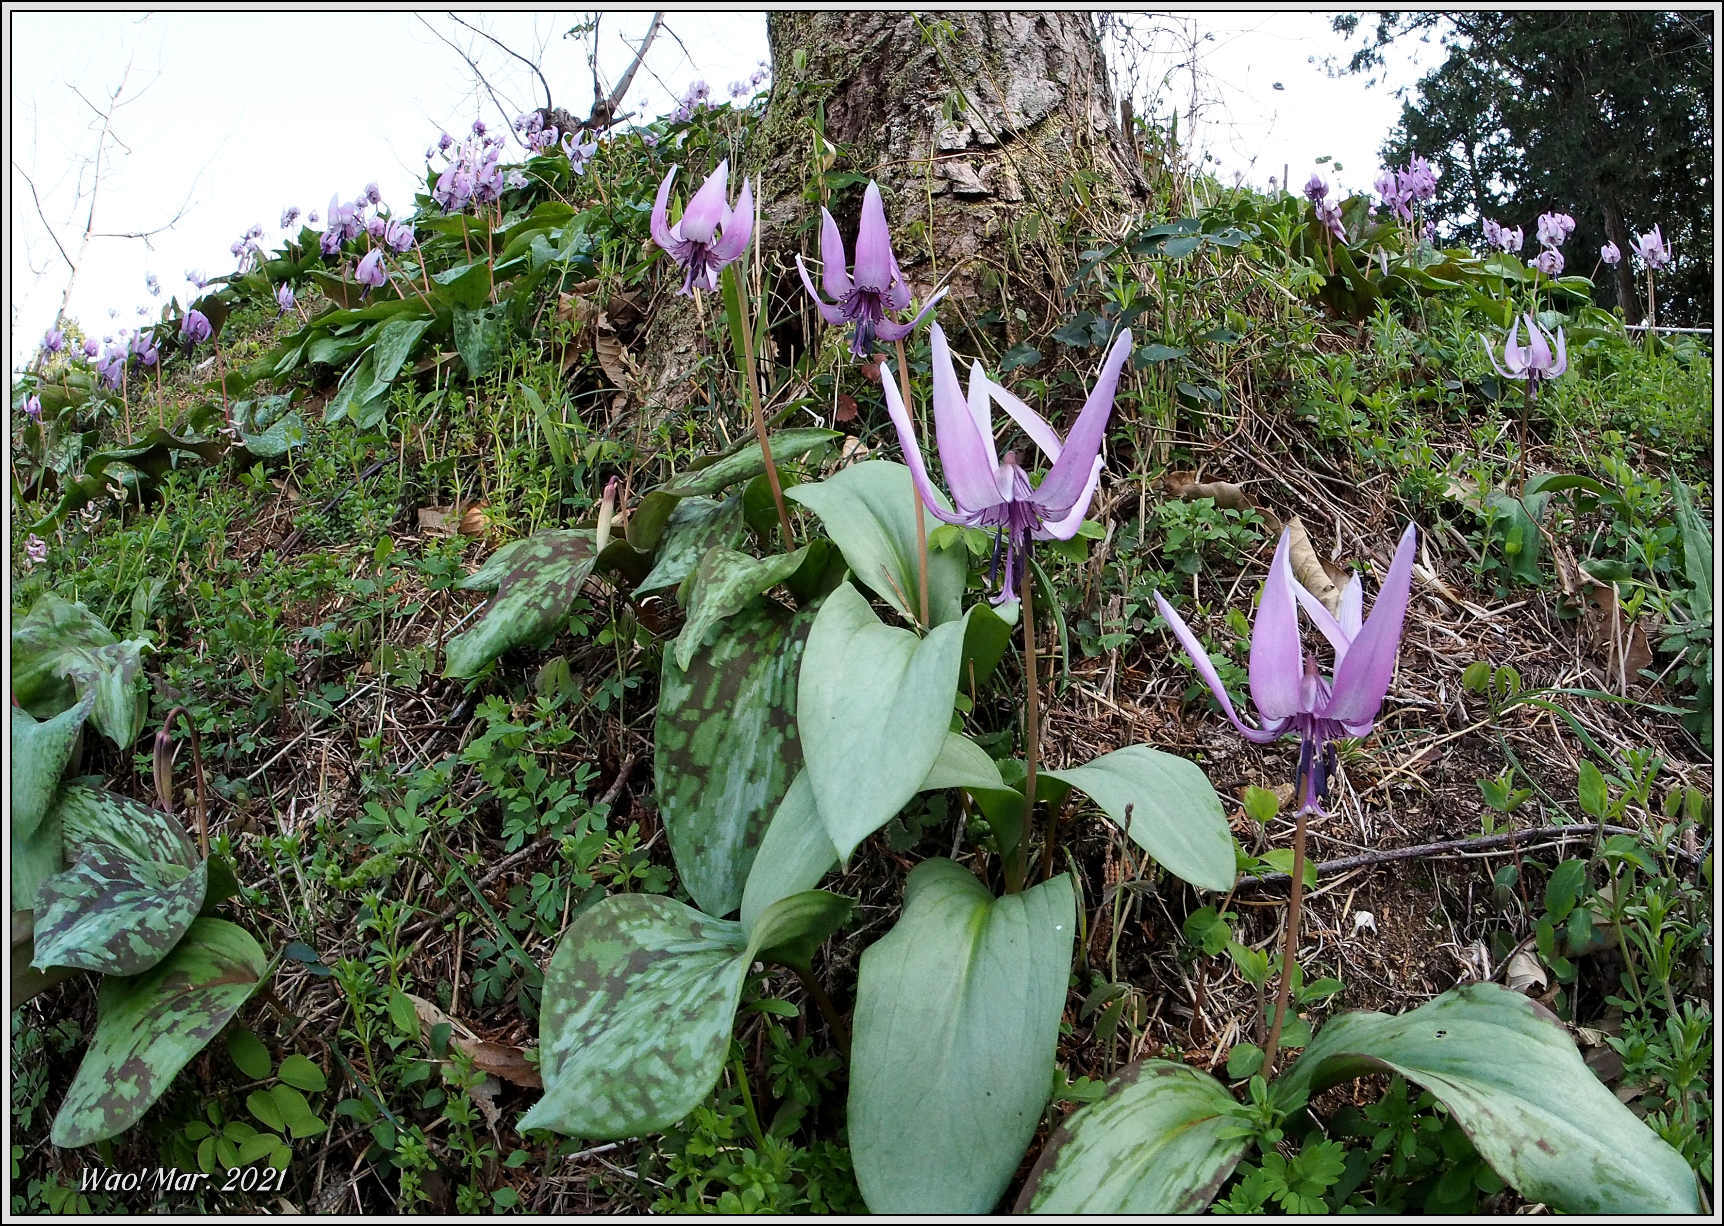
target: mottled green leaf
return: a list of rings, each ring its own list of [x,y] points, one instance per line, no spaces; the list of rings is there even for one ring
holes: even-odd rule
[[[917,497],[908,467],[889,461],[867,461],[851,465],[821,481],[799,485],[786,492],[787,496],[811,509],[818,517],[859,581],[912,623],[919,621],[919,587],[915,512]],[[929,549],[928,569],[930,619],[936,627],[961,616],[968,558],[961,547],[941,550]],[[929,515],[926,521],[930,533],[940,522]]]
[[[77,972],[69,968],[53,968],[45,972],[34,969],[31,964],[34,959],[33,916],[30,911],[14,909],[11,914],[10,959],[11,1007],[16,1009],[25,1002]]]
[[[1075,894],[1069,877],[1061,875],[1022,893],[996,899],[970,872],[950,860],[936,859],[919,864],[907,881],[903,914],[891,931],[862,954],[857,992],[848,1112],[849,1138],[857,1182],[871,1211],[883,1214],[989,1213],[996,1207],[1035,1132],[1048,1098],[1076,928]]]
[[[495,588],[496,594],[475,626],[452,639],[447,646],[445,677],[469,678],[510,648],[548,641],[563,623],[595,563],[595,533],[585,530],[550,530],[507,545],[460,585],[468,589]]]
[[[286,396],[278,395],[258,399],[232,402],[231,421],[242,445],[251,455],[260,458],[276,458],[306,441],[306,426],[300,414],[290,409],[291,400]]]
[[[379,330],[372,350],[373,362],[370,385],[355,393],[363,403],[387,392],[424,332],[434,320],[426,316],[411,317],[398,316],[387,321]]]
[[[49,593],[36,603],[28,615],[14,623],[12,634],[13,693],[19,704],[39,719],[47,719],[73,706],[81,694],[93,692],[96,698],[89,718],[101,732],[122,749],[134,742],[145,713],[137,684],[142,652],[150,646],[146,639],[119,640],[104,624],[82,605]]]
[[[172,863],[191,869],[202,859],[183,827],[171,816],[135,800],[83,783],[65,785],[58,795],[50,818],[61,821],[67,848],[81,849],[93,846],[104,846],[133,861]]]
[[[98,844],[82,849],[71,867],[42,883],[36,896],[34,964],[38,970],[58,965],[110,975],[135,975],[151,968],[172,950],[196,919],[204,902],[208,866],[200,860],[190,871],[181,863],[131,860],[111,847]]]
[[[819,943],[848,912],[848,901],[812,892],[781,901],[761,915],[752,941],[737,922],[714,919],[671,899],[645,895],[613,895],[584,911],[561,940],[546,972],[540,1030],[540,1069],[546,1093],[521,1122],[520,1129],[543,1128],[586,1139],[620,1138],[662,1130],[682,1118],[710,1094],[722,1068],[744,979],[764,942],[797,953]]]
[[[765,470],[758,441],[752,434],[738,439],[725,453],[678,476],[664,487],[667,493],[681,497],[713,494],[730,486],[751,479]],[[776,464],[783,465],[800,456],[819,456],[841,436],[838,432],[817,428],[798,428],[769,435],[769,445]]]
[[[39,722],[20,707],[11,707],[11,832],[13,840],[26,839],[34,834],[47,812],[77,743],[78,734],[94,705],[95,695],[92,689],[78,703],[50,719]]]
[[[503,302],[492,305],[476,307],[456,307],[453,316],[453,334],[455,347],[472,379],[482,377],[498,365],[512,335],[508,304]]]
[[[948,621],[921,638],[909,631],[882,624],[856,588],[845,583],[827,597],[808,635],[796,697],[796,721],[810,781],[823,824],[845,863],[856,846],[886,822],[913,796],[942,750],[956,696],[965,623]]]
[[[76,1076],[55,1119],[50,1139],[64,1149],[82,1146],[117,1135],[137,1122],[168,1086],[177,1072],[221,1030],[259,984],[267,962],[255,939],[243,929],[225,921],[207,918],[196,920],[170,955],[141,976],[105,978],[99,995],[97,1025]]]
[[[1494,983],[1473,983],[1450,991],[1406,1014],[1354,1013],[1331,1019],[1272,1089],[1277,1100],[1288,1107],[1329,1086],[1367,1073],[1389,1071],[1425,1087],[1445,1106],[1492,1168],[1526,1198],[1574,1214],[1692,1214],[1699,1211],[1697,1179],[1685,1160],[1615,1097],[1588,1068],[1560,1020],[1529,998]]]
[[[1044,772],[1046,777],[1084,792],[1138,844],[1171,873],[1201,888],[1222,891],[1233,888],[1236,863],[1234,845],[1219,799],[1202,770],[1189,760],[1140,745],[1134,745],[1103,755],[1079,767]]]
[[[680,584],[707,551],[716,546],[731,547],[741,542],[744,532],[741,495],[734,495],[722,502],[696,497],[660,504],[670,506],[668,518],[657,532],[648,532],[638,523],[645,511],[645,505],[629,520],[629,541],[638,548],[657,549],[653,570],[634,588],[637,596]],[[653,539],[637,539],[637,525],[642,528],[641,536]]]
[[[1112,1080],[1105,1097],[1074,1112],[1053,1134],[1031,1172],[1014,1211],[1068,1215],[1200,1213],[1207,1207],[1252,1143],[1249,1128],[1241,1128],[1236,1101],[1212,1077],[1187,1065],[1150,1059],[1130,1066]]]
[[[488,260],[478,260],[450,268],[433,275],[432,280],[438,288],[432,291],[434,298],[460,308],[475,308],[481,306],[488,298],[491,286],[491,266]]]
[[[737,613],[769,589],[792,578],[808,564],[823,564],[826,544],[818,540],[793,552],[760,559],[722,546],[709,549],[692,571],[685,606],[687,618],[672,650],[679,668],[687,671],[695,654],[723,621]]]
[[[723,916],[736,910],[765,827],[802,762],[795,722],[797,678],[804,640],[815,609],[795,614],[764,599],[728,620],[684,672],[670,651],[664,654],[654,752],[655,785],[662,819],[681,882],[705,912]]]

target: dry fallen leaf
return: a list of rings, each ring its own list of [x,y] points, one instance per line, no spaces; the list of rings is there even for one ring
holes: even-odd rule
[[[1505,967],[1505,985],[1514,991],[1530,994],[1529,989],[1534,987],[1543,988],[1548,986],[1549,979],[1535,951],[1530,944],[1523,944],[1510,958]]]
[[[1176,470],[1165,473],[1160,482],[1162,489],[1171,496],[1188,501],[1211,497],[1218,507],[1240,510],[1251,509],[1253,505],[1241,486],[1235,483],[1218,481],[1197,482],[1195,472]]]
[[[521,1048],[480,1039],[464,1024],[451,1017],[435,1004],[419,996],[407,993],[427,1033],[436,1025],[447,1023],[451,1028],[450,1045],[466,1054],[481,1073],[527,1088],[543,1089],[542,1079]]]
[[[1289,549],[1290,564],[1297,581],[1320,600],[1331,614],[1339,614],[1341,590],[1331,577],[1328,566],[1317,553],[1300,518],[1294,515],[1287,523],[1290,530]]]
[[[853,421],[857,418],[859,411],[858,401],[847,393],[838,395],[834,418],[836,424],[846,424]]]
[[[839,459],[839,468],[868,459],[871,454],[870,450],[857,436],[847,436],[842,444]]]
[[[418,529],[431,535],[448,536],[457,533],[466,536],[476,537],[484,535],[489,526],[483,503],[469,503],[452,506],[418,508],[417,515]]]

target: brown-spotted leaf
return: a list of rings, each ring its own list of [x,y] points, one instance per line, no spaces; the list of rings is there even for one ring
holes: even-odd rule
[[[110,847],[96,845],[83,849],[72,867],[41,884],[36,897],[34,966],[41,971],[57,965],[111,975],[135,975],[152,967],[173,949],[199,914],[205,898],[208,867],[202,860],[190,870],[178,863],[132,860]]]
[[[486,564],[460,584],[467,589],[495,588],[496,594],[476,625],[448,642],[445,677],[468,678],[509,649],[548,641],[562,624],[596,561],[594,533],[588,530],[551,530],[514,542],[497,551]]]
[[[267,962],[256,940],[240,926],[217,919],[196,919],[174,951],[141,976],[105,978],[98,999],[98,1023],[80,1067],[54,1121],[50,1139],[63,1149],[87,1145],[119,1134],[136,1123],[167,1088],[180,1069],[220,1031],[259,985]]]

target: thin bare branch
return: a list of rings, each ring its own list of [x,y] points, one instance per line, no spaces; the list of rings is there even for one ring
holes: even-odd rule
[[[498,97],[496,92],[477,64],[464,50],[438,30],[423,15],[415,14],[416,19],[429,31],[459,56],[464,61],[496,107],[506,129],[514,134],[513,121],[509,110]]]
[[[620,117],[617,112],[656,35],[663,25],[663,12],[654,12],[649,27],[635,51],[632,61],[605,102],[604,107],[607,120],[613,123]],[[597,95],[595,91],[595,119],[598,111]],[[595,29],[595,63],[597,45]]]
[[[75,269],[75,265],[54,230],[46,215],[38,195],[36,186],[31,178],[16,161],[12,162],[13,169],[22,177],[29,188],[39,219],[69,270]]]
[[[540,67],[537,63],[508,46],[489,33],[470,24],[451,11],[446,14],[450,19],[465,27],[489,41],[512,57],[527,65],[538,79],[545,93],[545,105],[547,109],[553,105],[551,89]]]

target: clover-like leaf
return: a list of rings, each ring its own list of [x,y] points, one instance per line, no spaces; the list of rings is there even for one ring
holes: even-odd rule
[[[258,986],[267,962],[256,940],[241,927],[219,919],[196,919],[172,953],[139,976],[104,978],[98,1000],[97,1024],[79,1069],[54,1121],[50,1139],[62,1148],[83,1146],[117,1135],[138,1121],[186,1063],[216,1035]]]
[[[549,641],[563,622],[595,564],[595,534],[587,530],[549,530],[505,546],[460,585],[469,589],[494,588],[496,593],[476,625],[449,641],[444,676],[466,679],[511,648]]]

